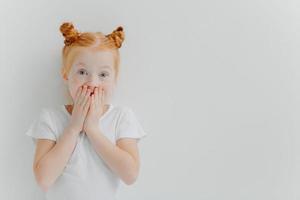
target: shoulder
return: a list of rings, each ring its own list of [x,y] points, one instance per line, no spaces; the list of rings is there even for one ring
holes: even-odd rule
[[[43,106],[40,111],[40,115],[39,117],[47,121],[53,126],[55,126],[67,120],[67,116],[64,112],[63,107],[65,105],[62,105],[58,104],[60,105]]]
[[[133,109],[131,107],[122,105],[116,105],[118,106],[114,106],[114,107],[113,111],[114,110],[116,114],[118,114],[119,117],[123,117],[133,114]]]
[[[34,120],[31,124],[29,128],[26,132],[26,135],[30,136],[34,138],[40,138],[47,139],[56,140],[57,136],[56,131],[56,127],[54,122],[53,124],[53,120],[51,115],[53,110],[53,108],[48,106],[43,106],[45,107],[40,108],[35,119]]]
[[[38,116],[38,118],[43,119],[47,119],[48,121],[49,117],[49,113],[50,111],[49,107],[41,107],[37,114]]]
[[[116,106],[114,107],[115,109],[117,121],[118,123],[125,122],[129,122],[131,123],[140,121],[139,120],[139,118],[135,111],[132,107],[128,106]]]
[[[62,106],[64,105],[53,105],[51,106],[47,105],[49,106],[45,106],[41,108],[40,114],[44,115],[48,115],[49,117],[53,117],[58,115],[62,113]]]

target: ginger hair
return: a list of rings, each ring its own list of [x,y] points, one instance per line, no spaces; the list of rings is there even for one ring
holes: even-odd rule
[[[63,63],[61,69],[61,74],[64,79],[66,79],[71,68],[73,62],[80,49],[88,47],[94,50],[111,50],[114,56],[114,60],[115,78],[117,79],[119,71],[119,65],[120,61],[119,48],[121,47],[125,37],[124,31],[122,26],[117,27],[111,34],[105,35],[101,32],[80,32],[76,29],[72,23],[68,22],[64,22],[60,27],[60,31],[65,38],[64,42],[64,46],[62,52],[62,57]]]

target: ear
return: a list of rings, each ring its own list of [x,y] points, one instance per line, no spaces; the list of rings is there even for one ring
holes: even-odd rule
[[[68,77],[64,75],[63,78],[63,82],[66,83],[67,83],[68,79]]]

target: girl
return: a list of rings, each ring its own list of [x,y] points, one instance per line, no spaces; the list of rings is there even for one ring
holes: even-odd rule
[[[137,143],[142,137],[147,136],[132,109],[125,106],[115,106],[110,103],[110,99],[117,81],[119,69],[119,50],[124,39],[123,27],[119,27],[110,34],[106,35],[100,32],[93,33],[89,32],[80,33],[74,27],[72,23],[62,23],[60,30],[65,39],[62,54],[63,62],[61,74],[72,99],[72,105],[61,105],[43,108],[40,113],[25,134],[31,136],[36,145],[33,167],[36,182],[45,193],[48,200],[113,200],[121,180],[127,185],[134,184],[139,174],[140,161]]]

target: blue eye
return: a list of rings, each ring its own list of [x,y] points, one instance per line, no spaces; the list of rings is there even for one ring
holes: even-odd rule
[[[79,73],[81,75],[85,74],[85,70],[79,70],[78,74]]]
[[[99,75],[100,78],[104,78],[110,75],[108,74],[110,73],[104,72],[100,74]],[[81,69],[77,72],[81,75],[83,75],[87,74],[87,71],[83,69]]]
[[[108,73],[102,73],[99,75],[101,78],[104,77],[108,76]]]

